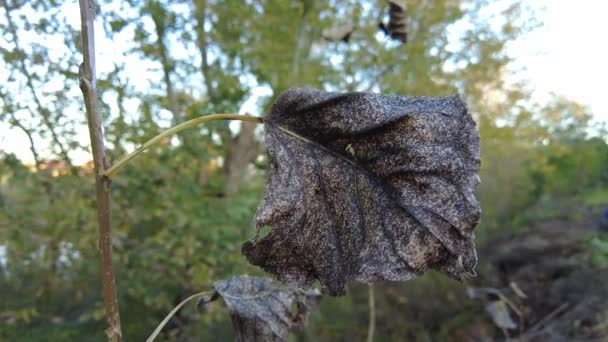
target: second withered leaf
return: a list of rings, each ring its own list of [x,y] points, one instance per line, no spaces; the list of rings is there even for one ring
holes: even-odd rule
[[[264,196],[255,216],[258,233],[265,226],[272,227],[268,235],[245,243],[241,249],[250,262],[263,268],[266,272],[291,285],[306,286],[318,279],[325,294],[343,295],[348,281],[374,282],[380,280],[402,281],[411,279],[430,269],[436,269],[458,279],[473,274],[477,260],[473,230],[480,218],[480,207],[473,190],[479,182],[479,137],[473,120],[462,100],[457,96],[436,98],[356,93],[337,94],[317,90],[296,88],[286,91],[274,103],[266,120],[266,139],[269,161],[268,179]]]
[[[244,276],[240,276],[216,282],[214,286],[218,294],[223,298],[231,313],[235,336],[235,340],[239,342],[256,341],[287,341],[289,332],[303,329],[312,310],[316,308],[321,298],[317,290],[305,290],[280,286],[267,278]]]

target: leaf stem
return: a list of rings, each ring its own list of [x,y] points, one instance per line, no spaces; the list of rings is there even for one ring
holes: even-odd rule
[[[212,293],[208,291],[204,291],[192,295],[181,302],[175,307],[172,310],[159,324],[145,342],[150,342],[154,341],[159,334],[163,328],[168,322],[185,304],[194,299],[212,295]]]
[[[136,150],[123,157],[110,168],[103,173],[104,177],[111,178],[127,164],[132,159],[147,149],[164,139],[184,130],[206,122],[224,120],[235,120],[260,124],[264,124],[264,120],[260,117],[257,117],[248,115],[230,114],[213,114],[196,118],[185,122],[173,127],[149,140]]]

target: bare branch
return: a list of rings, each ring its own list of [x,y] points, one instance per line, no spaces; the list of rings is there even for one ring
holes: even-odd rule
[[[255,133],[256,126],[254,124],[244,123],[241,126],[241,130],[237,136],[232,139],[230,146],[227,152],[223,171],[225,178],[224,193],[227,195],[235,195],[246,180],[247,166],[255,159],[259,152],[259,145],[256,140]]]
[[[201,57],[201,70],[209,100],[212,105],[215,105],[217,100],[215,89],[211,83],[210,70],[208,60],[208,48],[207,33],[205,32],[205,28],[207,9],[207,0],[194,0],[195,10],[195,18],[197,22],[196,29],[198,46]]]
[[[95,0],[79,0],[80,6],[84,62],[80,65],[79,75],[80,87],[83,94],[86,110],[92,149],[96,182],[99,231],[99,248],[101,252],[102,266],[103,294],[106,311],[107,327],[106,332],[109,341],[122,341],[122,336],[116,287],[114,274],[112,266],[111,223],[110,193],[109,192],[110,180],[103,176],[106,166],[101,116],[99,110],[96,84],[94,30],[95,6]]]
[[[39,169],[41,163],[35,144],[33,137],[33,133],[31,129],[22,124],[20,120],[16,117],[14,111],[10,109],[12,109],[12,103],[10,103],[10,97],[8,97],[6,93],[0,91],[0,98],[7,104],[9,109],[5,111],[7,111],[11,118],[11,124],[16,127],[23,131],[26,135],[29,141],[30,146],[30,150],[34,158],[35,164],[36,169]]]
[[[237,193],[243,180],[243,170],[246,170],[246,166],[255,158],[259,146],[256,141],[254,131],[256,126],[243,124],[241,131],[238,136],[233,139],[230,138],[230,131],[226,129],[221,131],[220,134],[225,150],[225,163],[222,171],[225,178],[224,194],[230,194]],[[201,58],[201,64],[200,68],[204,81],[209,103],[214,107],[222,100],[218,98],[216,90],[211,81],[211,72],[208,59],[208,51],[209,43],[207,34],[205,27],[209,9],[207,0],[194,0],[197,40],[197,44]]]
[[[164,19],[164,8],[162,11],[156,10],[151,10],[151,17],[155,26],[155,29],[157,37],[157,45],[160,56],[163,73],[163,77],[166,89],[169,110],[171,111],[173,118],[173,125],[178,125],[181,121],[181,115],[177,103],[173,83],[171,79],[171,74],[173,70],[173,63],[170,56],[165,42],[166,34],[166,25]],[[157,9],[161,9],[162,4],[155,2],[151,2],[149,6],[157,6]]]
[[[30,146],[30,150],[33,156],[35,164],[36,169],[40,169],[40,160],[33,138],[32,132],[27,128],[15,117],[14,113],[11,112],[10,115],[12,120],[11,123],[15,126],[22,130],[26,135],[29,141]]]
[[[297,31],[293,57],[292,61],[290,78],[289,78],[291,82],[297,81],[300,75],[300,70],[301,58],[303,54],[304,42],[306,31],[306,20],[312,6],[312,1],[308,0],[301,1],[303,7],[301,17],[298,19],[300,20]]]
[[[65,148],[53,126],[50,115],[50,111],[45,107],[42,104],[37,94],[33,81],[33,77],[25,63],[25,59],[21,58],[19,61],[19,68],[21,72],[26,78],[26,84],[31,93],[38,112],[41,116],[44,124],[50,132],[54,144],[56,144],[60,151],[61,156],[69,167],[72,173],[76,172]],[[13,43],[16,51],[22,51],[20,45],[16,27],[10,15],[11,10],[7,2],[3,2],[5,10],[5,14],[7,21],[9,30],[11,34]]]

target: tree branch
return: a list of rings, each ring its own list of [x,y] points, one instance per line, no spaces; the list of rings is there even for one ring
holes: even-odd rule
[[[123,126],[124,127],[127,125],[125,120],[126,112],[124,105],[126,98],[126,93],[128,85],[128,80],[123,84],[118,85],[120,86],[115,86],[114,90],[116,91],[117,95],[118,118],[115,120],[118,124],[119,129],[114,130],[115,136],[113,142],[113,148],[114,152],[123,153],[125,151],[121,143],[125,134]],[[116,80],[120,80],[119,79],[118,75],[121,70],[119,68],[115,63],[115,68]]]
[[[23,131],[26,135],[29,141],[30,146],[30,150],[34,158],[35,166],[36,170],[40,169],[40,164],[41,164],[39,156],[36,149],[32,134],[28,128],[27,128],[22,124],[20,122],[15,116],[13,112],[9,113],[11,117],[13,125],[14,125]]]
[[[105,155],[101,116],[99,110],[96,82],[94,31],[94,22],[96,5],[94,0],[79,0],[80,7],[84,62],[80,65],[79,76],[80,86],[86,107],[87,117],[92,149],[96,182],[99,231],[99,248],[101,252],[103,290],[103,294],[106,311],[106,318],[108,326],[106,332],[109,341],[118,342],[122,340],[122,334],[120,322],[119,307],[112,263],[111,228],[111,213],[109,188],[110,182],[108,178],[102,176],[105,169]]]
[[[30,146],[30,150],[33,156],[35,163],[35,167],[37,170],[40,169],[41,162],[37,151],[31,130],[23,125],[15,115],[15,114],[12,110],[13,107],[9,97],[4,92],[0,92],[0,98],[7,104],[9,108],[7,111],[11,118],[11,124],[22,130],[26,135],[29,141]]]
[[[206,23],[207,4],[207,0],[194,0],[195,10],[195,18],[197,22],[196,28],[198,46],[201,57],[201,71],[204,81],[209,101],[212,105],[215,105],[217,100],[216,96],[215,89],[212,85],[210,75],[210,70],[208,60],[208,44],[207,35],[204,27]]]
[[[300,59],[303,47],[304,41],[306,21],[308,14],[312,6],[312,0],[303,0],[302,3],[303,7],[301,17],[298,19],[300,20],[297,31],[291,68],[290,81],[293,83],[299,79],[300,69]]]
[[[244,183],[246,179],[246,174],[250,163],[254,161],[259,152],[259,145],[256,140],[255,133],[256,126],[248,123],[242,123],[240,133],[232,139],[230,146],[226,154],[223,170],[225,182],[224,183],[224,194],[228,196],[236,194]]]
[[[50,131],[53,142],[58,146],[61,155],[73,174],[76,172],[64,146],[59,139],[58,135],[55,130],[51,121],[49,110],[43,106],[38,96],[32,80],[33,78],[28,69],[25,63],[25,58],[19,58],[19,68],[20,70],[26,78],[26,84],[32,95],[35,104],[36,104],[38,113],[42,116],[43,121],[48,130]],[[5,14],[12,39],[16,51],[22,51],[20,45],[15,25],[10,15],[10,9],[7,2],[4,2]]]
[[[230,132],[227,126],[219,131],[225,151],[225,160],[222,172],[225,180],[224,185],[224,194],[230,194],[237,192],[242,182],[241,176],[243,171],[249,163],[255,156],[258,146],[254,136],[255,125],[242,124],[240,133],[232,140]],[[200,67],[209,102],[214,109],[221,101],[217,95],[217,89],[213,86],[210,67],[208,57],[209,41],[205,28],[209,5],[207,0],[195,0],[194,3],[195,8],[194,13],[196,24],[197,44],[201,58],[201,63]]]
[[[165,41],[166,31],[165,17],[166,15],[165,10],[160,3],[154,1],[150,3],[151,8],[151,17],[154,23],[157,36],[157,45],[160,56],[163,72],[163,76],[166,88],[167,97],[169,110],[170,110],[173,116],[173,125],[177,124],[181,121],[181,117],[177,103],[171,75],[173,68],[172,62],[168,53]]]

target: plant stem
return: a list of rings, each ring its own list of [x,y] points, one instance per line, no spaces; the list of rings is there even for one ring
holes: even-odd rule
[[[264,122],[262,118],[247,115],[229,114],[214,114],[204,116],[190,120],[173,127],[149,140],[136,150],[123,157],[110,168],[102,174],[107,178],[111,178],[127,164],[128,162],[139,154],[162,140],[188,128],[193,127],[199,124],[211,121],[226,120],[235,120],[263,124]]]
[[[80,66],[79,75],[79,81],[85,104],[91,143],[96,181],[97,203],[99,231],[99,247],[101,254],[103,293],[108,327],[106,332],[109,342],[122,342],[122,335],[117,294],[114,274],[112,266],[111,223],[111,212],[109,186],[110,180],[102,176],[105,169],[105,156],[102,125],[102,121],[98,104],[98,94],[96,86],[95,63],[94,22],[96,5],[94,0],[79,0],[80,7],[83,49],[83,62]]]
[[[200,292],[190,296],[181,302],[165,317],[148,338],[145,342],[150,342],[154,341],[156,337],[157,337],[164,327],[168,322],[185,304],[194,299],[212,295],[212,293],[208,291],[203,291],[205,292]],[[213,294],[213,296],[217,296],[217,294]]]
[[[368,284],[368,288],[369,310],[369,322],[368,329],[367,342],[373,342],[374,338],[375,330],[376,317],[375,312],[375,306],[374,289],[373,284]]]

